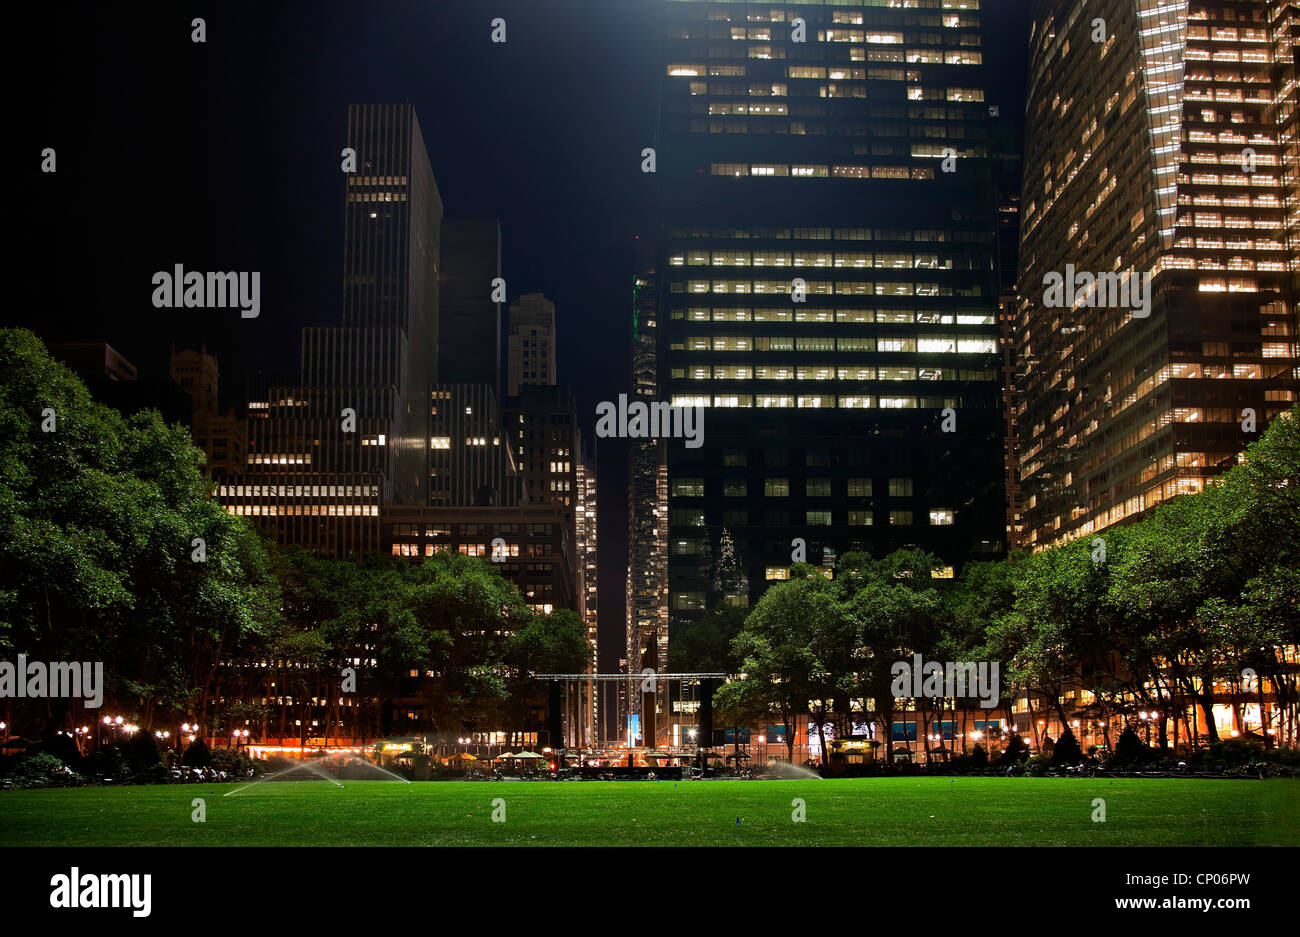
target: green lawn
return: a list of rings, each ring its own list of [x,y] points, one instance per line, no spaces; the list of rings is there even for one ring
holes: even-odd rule
[[[342,789],[323,781],[267,782],[225,797],[236,785],[182,785],[0,791],[0,845],[1040,845],[1300,845],[1300,782],[1291,780],[896,778],[890,779],[671,782],[346,782]],[[206,823],[192,822],[192,799],[206,800]],[[792,822],[792,799],[806,802],[806,822]],[[1093,822],[1093,798],[1105,799],[1106,822]],[[494,798],[505,800],[505,822],[492,822]]]

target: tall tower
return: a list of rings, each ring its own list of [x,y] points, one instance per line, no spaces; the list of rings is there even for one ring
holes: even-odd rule
[[[500,368],[501,345],[500,304],[492,300],[492,282],[501,275],[501,230],[497,219],[444,219],[441,243],[438,380],[444,383],[490,383],[495,394],[501,395]]]
[[[576,510],[576,533],[579,573],[579,611],[582,617],[591,651],[590,672],[596,673],[598,657],[598,608],[597,603],[598,541],[597,486],[595,456],[588,463],[579,458],[576,466],[577,489]],[[590,680],[586,685],[583,701],[586,710],[585,723],[586,733],[581,743],[588,746],[598,744],[600,701],[597,694],[602,685]]]
[[[810,3],[749,5],[667,0],[657,178],[663,201],[664,247],[659,263],[661,385],[672,403],[705,408],[704,446],[689,450],[673,439],[667,443],[670,628],[718,606],[749,607],[799,559],[827,568],[850,549],[881,554],[915,544],[942,559],[936,575],[951,575],[969,558],[995,559],[1004,549],[1006,517],[994,176],[988,156],[989,106],[985,94],[979,0],[927,5]]]
[[[667,657],[668,630],[667,527],[667,471],[664,440],[650,438],[629,440],[628,561],[626,612],[626,661],[630,680],[625,690],[624,707],[628,715],[637,715],[645,745],[655,746],[667,728],[667,722],[658,720],[656,709],[668,704],[666,693],[645,693],[639,676],[645,668],[663,672]],[[658,297],[653,259],[643,247],[638,256],[639,268],[633,283],[632,369],[634,378],[629,399],[649,402],[659,399],[658,340]]]
[[[439,245],[442,205],[414,109],[410,104],[349,106],[346,144],[356,152],[356,172],[346,176],[344,207],[344,270],[341,325],[303,329],[299,386],[269,388],[268,400],[249,402],[263,417],[250,421],[247,474],[238,483],[219,487],[218,497],[231,512],[252,516],[284,542],[335,555],[372,552],[380,548],[379,508],[382,502],[424,503],[427,496],[429,393],[437,374]]]
[[[1101,0],[1080,16],[1074,3],[1044,0],[1036,6],[1032,28],[1017,329],[1020,465],[1025,545],[1040,548],[1132,519],[1164,499],[1200,490],[1297,397],[1296,278],[1295,4],[1253,0]],[[1110,275],[1130,272],[1138,289],[1149,276],[1146,304],[1113,296]],[[1061,297],[1048,288],[1068,280],[1070,289]],[[1088,283],[1105,277],[1106,289]]]

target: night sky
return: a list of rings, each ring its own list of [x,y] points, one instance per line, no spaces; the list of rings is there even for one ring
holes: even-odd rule
[[[414,103],[448,217],[499,217],[509,297],[539,290],[557,304],[560,382],[575,387],[589,438],[595,403],[628,390],[633,237],[654,235],[652,179],[640,172],[640,150],[653,142],[660,68],[655,61],[654,0],[383,0],[355,3],[263,2],[100,4],[78,12],[52,3],[12,12],[11,40],[42,66],[12,90],[19,110],[20,245],[12,275],[20,287],[5,309],[4,323],[30,327],[46,340],[108,341],[138,366],[143,378],[165,378],[168,345],[206,346],[219,357],[228,406],[239,402],[240,378],[260,370],[297,374],[299,328],[340,321],[343,175],[339,168],[347,103],[407,101]],[[598,448],[602,670],[613,670],[621,648],[626,550],[626,447],[613,439]],[[234,310],[153,309],[150,276],[177,263],[194,270],[257,270],[262,276],[262,315],[246,321]],[[1022,110],[1028,0],[985,0],[985,63],[990,66],[988,101],[1010,114]],[[58,173],[39,173],[40,150],[57,149]],[[208,42],[192,44],[190,20],[205,17]],[[508,42],[490,42],[491,18],[505,18]]]

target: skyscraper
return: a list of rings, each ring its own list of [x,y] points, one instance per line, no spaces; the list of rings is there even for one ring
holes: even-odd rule
[[[1088,5],[1045,0],[1037,5],[1032,26],[1018,322],[1020,464],[1025,544],[1036,548],[1105,529],[1175,495],[1197,491],[1229,465],[1270,419],[1296,399],[1297,168],[1295,107],[1296,3],[1255,0],[1110,0]],[[1130,274],[1129,286],[1149,291],[1136,297],[1114,289],[1113,275]]]
[[[669,590],[672,625],[718,605],[748,607],[800,559],[829,569],[846,550],[882,553],[912,544],[936,553],[947,576],[969,558],[998,556],[1005,546],[1004,471],[993,177],[988,158],[979,0],[946,0],[927,9],[901,4],[750,4],[664,0],[666,41],[657,165],[663,204],[664,250],[659,264],[661,387],[673,403],[706,408],[702,448],[667,441]]]
[[[278,540],[337,555],[372,552],[381,549],[379,515],[381,502],[424,503],[427,497],[429,392],[437,376],[439,243],[443,208],[414,110],[409,104],[349,106],[346,143],[356,153],[356,172],[346,175],[344,210],[344,270],[341,325],[303,328],[300,385],[271,388],[263,407],[266,417],[250,420],[247,473],[217,490],[223,505],[273,531]]]
[[[510,321],[508,341],[508,355],[507,396],[515,397],[523,385],[554,385],[556,381],[556,334],[555,305],[539,293],[523,294],[510,308]]]
[[[633,677],[647,669],[662,671],[666,663],[668,635],[667,529],[667,469],[663,439],[630,439],[628,499],[628,570],[626,586],[626,671]],[[633,281],[632,314],[632,399],[649,402],[658,397],[658,295],[653,261],[648,246],[638,246],[639,270]],[[625,727],[627,715],[636,715],[646,744],[655,745],[658,729],[656,708],[668,700],[657,693],[645,693],[639,678],[629,680],[623,690],[622,705]]]
[[[598,657],[598,529],[596,468],[594,457],[589,463],[579,460],[576,465],[577,492],[576,505],[576,530],[577,554],[581,568],[579,598],[579,611],[582,616],[591,653],[590,672],[596,672]],[[584,745],[595,745],[599,741],[597,737],[600,713],[597,683],[587,682],[583,701],[586,711]]]
[[[443,219],[441,244],[439,326],[439,380],[446,383],[488,382],[496,394],[501,394],[500,367],[501,345],[500,304],[492,301],[492,281],[501,276],[501,230],[497,219]]]

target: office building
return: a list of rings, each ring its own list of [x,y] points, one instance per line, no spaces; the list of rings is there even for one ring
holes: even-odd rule
[[[501,304],[492,301],[493,281],[501,276],[501,230],[497,219],[443,219],[441,240],[438,366],[439,380],[445,383],[488,383],[496,394],[501,394]]]
[[[987,151],[991,109],[984,92],[983,41],[978,0],[930,4],[753,4],[664,0],[665,54],[657,165],[665,228],[658,271],[661,399],[704,409],[704,444],[693,450],[674,438],[666,441],[669,629],[721,605],[749,608],[799,560],[830,569],[844,552],[921,547],[940,558],[936,576],[951,576],[968,559],[995,559],[1004,552],[1006,522],[1002,360],[998,314],[996,189]]]
[[[191,427],[194,444],[204,451],[206,457],[205,474],[219,484],[241,475],[246,466],[248,435],[247,418],[239,411],[231,407],[223,412],[220,407],[219,390],[220,372],[217,359],[202,346],[199,351],[187,349],[177,350],[172,346],[169,360],[169,371],[172,382],[180,387],[193,401]]]
[[[267,401],[250,401],[250,409],[266,413],[251,421],[247,470],[237,483],[219,486],[218,497],[229,511],[251,517],[280,541],[339,556],[381,551],[380,506],[387,503],[425,504],[429,495],[429,394],[437,379],[439,242],[442,222],[442,205],[413,106],[403,104],[349,106],[346,141],[357,153],[357,171],[346,176],[344,211],[344,270],[341,326],[307,327],[302,332],[300,385],[269,388]]]
[[[1296,399],[1297,172],[1295,99],[1297,4],[1247,0],[1102,0],[1096,3],[1042,2],[1032,23],[1017,331],[1019,452],[1025,546],[1039,548],[1105,530],[1179,494],[1198,492]]]
[[[556,381],[556,336],[555,305],[539,293],[523,294],[510,308],[510,322],[507,351],[508,355],[507,395],[513,397],[518,395],[523,385],[554,385]]]

